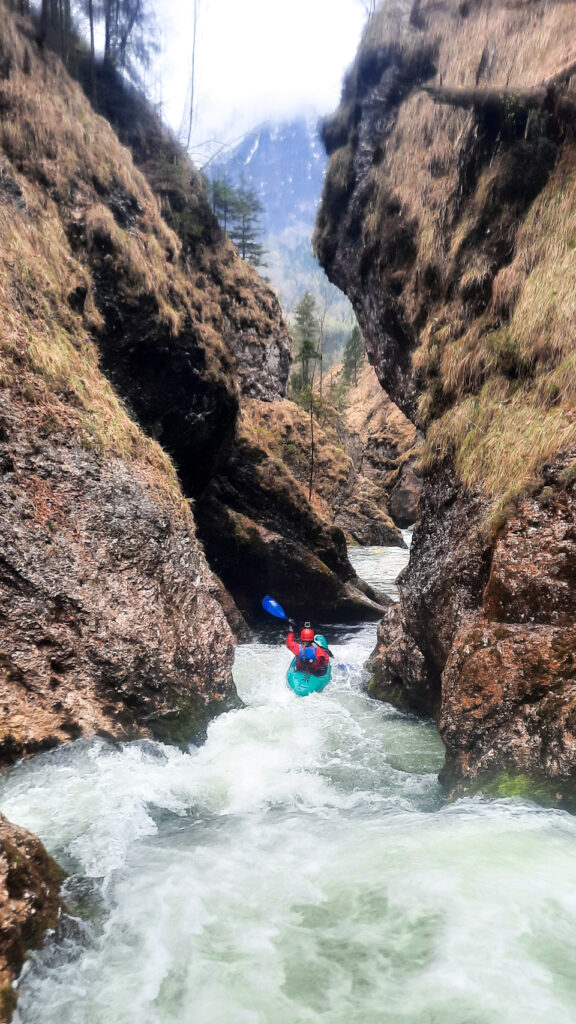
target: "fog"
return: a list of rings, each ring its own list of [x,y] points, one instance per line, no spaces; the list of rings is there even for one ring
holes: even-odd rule
[[[194,111],[191,153],[203,156],[218,143],[231,142],[264,120],[282,121],[301,114],[326,114],[338,104],[343,73],[354,58],[365,18],[361,0],[198,0]],[[162,29],[162,55],[159,65],[159,93],[165,117],[175,130],[181,129],[188,108],[193,26],[193,0],[188,0],[185,11],[181,0],[164,0],[158,11]]]

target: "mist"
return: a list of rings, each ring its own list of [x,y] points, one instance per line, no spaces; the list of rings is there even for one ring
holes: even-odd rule
[[[314,116],[330,112],[338,104],[343,74],[354,58],[366,14],[360,0],[241,0],[199,0],[198,8],[194,111],[191,152],[206,153],[225,143],[231,143],[264,120],[285,121],[301,115]],[[193,23],[193,3],[183,12],[180,0],[166,0],[158,12],[162,27],[162,55],[159,68],[161,97],[164,116],[176,131],[180,130],[189,108]]]

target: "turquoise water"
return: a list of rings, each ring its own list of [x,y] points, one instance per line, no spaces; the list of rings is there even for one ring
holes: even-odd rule
[[[213,722],[205,746],[185,753],[148,741],[122,745],[80,741],[17,766],[3,778],[0,807],[10,819],[34,830],[71,873],[65,890],[70,912],[24,971],[17,1020],[21,1024],[399,1024],[576,1024],[576,823],[572,817],[515,800],[465,800],[443,807],[436,777],[443,753],[435,728],[372,701],[362,692],[364,663],[374,643],[375,626],[334,628],[329,637],[340,667],[326,692],[299,700],[283,682],[290,655],[274,631],[238,648],[234,676],[247,707]],[[373,578],[388,586],[398,569],[396,548],[356,552]]]

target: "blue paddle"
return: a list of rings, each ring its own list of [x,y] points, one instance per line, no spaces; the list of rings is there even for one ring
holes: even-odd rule
[[[270,614],[277,618],[288,620],[288,617],[278,602],[267,594],[262,601],[262,607]],[[331,652],[329,648],[325,648],[330,657],[334,657],[333,653]]]
[[[262,601],[262,606],[265,611],[278,618],[286,620],[288,619],[288,617],[278,602],[270,596],[265,596]]]

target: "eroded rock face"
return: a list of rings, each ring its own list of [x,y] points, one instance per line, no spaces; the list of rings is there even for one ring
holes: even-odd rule
[[[374,686],[381,697],[397,701],[400,691],[402,706],[435,715],[441,706],[442,675],[456,630],[478,607],[488,575],[490,546],[478,533],[477,524],[485,505],[481,498],[463,494],[447,469],[443,477],[438,477],[424,489],[420,503],[421,520],[414,531],[409,564],[399,577],[398,584],[401,600],[392,617],[380,628],[378,649],[373,657]],[[405,649],[410,652],[406,680],[406,691],[402,692],[403,669],[401,652]]]
[[[558,113],[542,108],[530,118],[517,97],[542,87],[573,95],[573,75],[563,41],[574,16],[574,4],[510,5],[488,0],[474,4],[419,2],[382,4],[368,26],[358,58],[345,83],[341,107],[323,130],[331,160],[316,232],[316,249],[331,279],[346,291],[355,307],[370,360],[385,390],[425,434],[424,484],[409,565],[399,580],[401,604],[386,614],[374,659],[373,692],[407,707],[437,715],[447,749],[445,784],[452,793],[505,772],[546,779],[566,795],[576,771],[576,752],[572,732],[574,608],[571,597],[574,463],[573,394],[567,377],[555,383],[568,352],[573,305],[568,211],[559,201],[576,189],[573,139]],[[483,94],[506,89],[506,104],[483,105]],[[563,279],[567,296],[560,302],[556,281]],[[445,99],[454,89],[459,102]]]
[[[443,674],[443,695],[440,727],[447,747],[446,780],[452,787],[512,765],[522,772],[564,782],[572,776],[576,746],[576,496],[550,474],[546,486],[539,494],[522,501],[499,535],[494,548],[489,575],[479,610],[456,630]]]
[[[29,410],[3,397],[0,409],[2,419],[0,509],[2,528],[0,539],[0,704],[2,708],[0,763],[85,735],[101,732],[125,739],[143,734],[184,743],[201,734],[209,717],[236,700],[231,673],[234,640],[219,600],[220,583],[212,576],[197,539],[191,513],[177,493],[171,496],[146,477],[145,468],[83,449],[70,438],[38,436]]]
[[[393,521],[398,528],[412,526],[418,518],[421,481],[415,469],[418,434],[414,426],[393,402],[379,384],[373,366],[367,365],[361,369],[357,382],[350,385],[346,397],[344,420],[349,436],[347,446],[353,460],[356,481],[352,496],[356,490],[361,501],[364,493],[369,493],[371,507]],[[368,507],[364,516],[366,533],[350,531],[358,542],[368,544],[399,544],[398,534],[390,530],[379,538],[377,523],[373,534],[370,533],[370,520],[375,517]],[[335,520],[345,528],[344,522]]]
[[[38,839],[24,830],[13,825],[0,814],[0,1016],[3,1021],[10,1021],[17,997],[11,983],[19,976],[28,949],[39,947],[42,943],[45,930],[56,926],[60,909],[59,889],[64,875],[58,866],[46,852]]]
[[[301,422],[302,410],[292,404],[246,402],[231,456],[222,473],[216,477],[199,502],[196,511],[199,528],[210,562],[249,617],[259,614],[261,597],[268,591],[291,608],[303,609],[315,618],[358,620],[378,617],[388,601],[358,579],[348,560],[344,534],[309,503],[304,486],[288,467],[283,445],[294,447],[292,432],[282,429]]]

